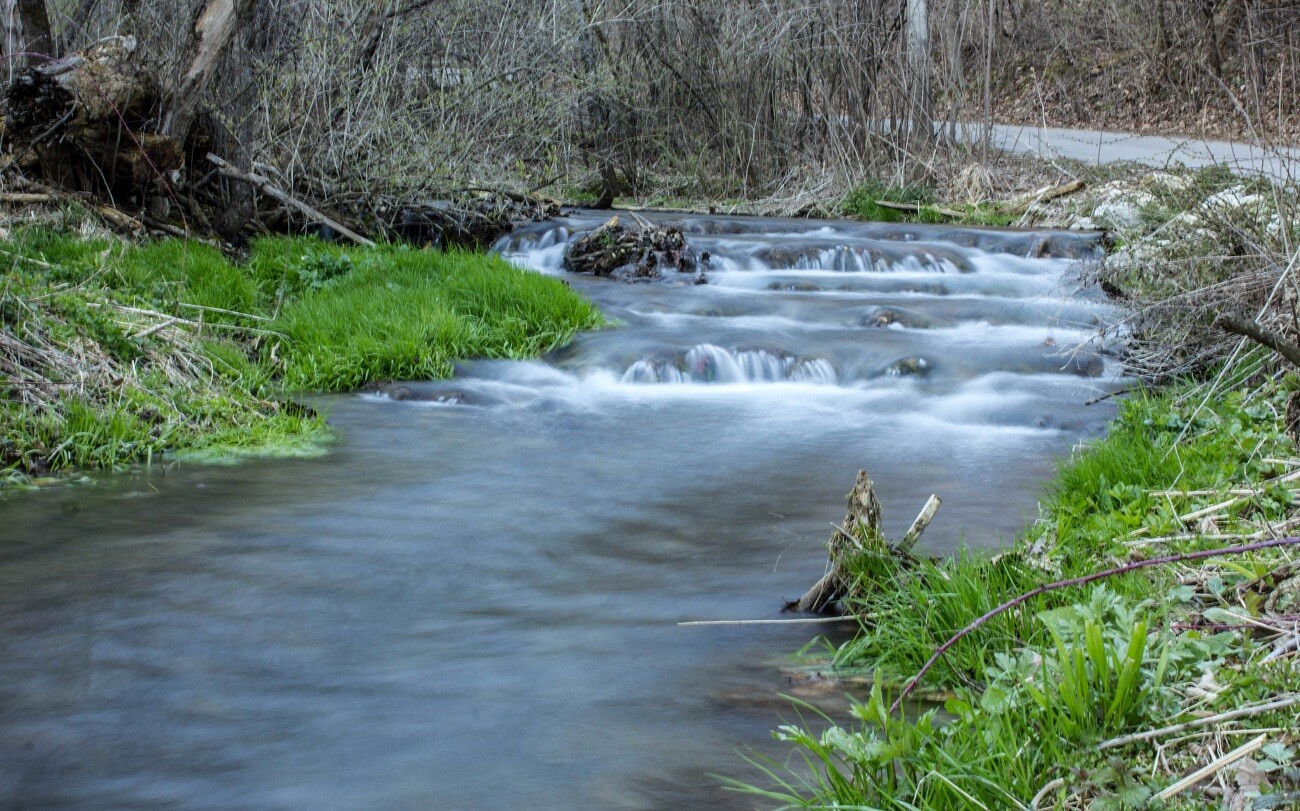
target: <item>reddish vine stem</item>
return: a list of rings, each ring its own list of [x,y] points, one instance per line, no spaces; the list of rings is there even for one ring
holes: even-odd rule
[[[1300,544],[1300,537],[1289,537],[1243,545],[1170,555],[1130,563],[1092,574],[1046,584],[1003,603],[972,622],[959,631],[938,648],[915,676],[906,683],[902,691],[889,708],[891,714],[899,709],[903,701],[913,690],[924,676],[948,651],[954,644],[998,615],[1039,595],[1064,588],[1083,585],[1102,579],[1147,567],[1227,555],[1236,555],[1270,548]]]

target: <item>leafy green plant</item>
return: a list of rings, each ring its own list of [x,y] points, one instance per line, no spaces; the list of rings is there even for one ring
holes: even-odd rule
[[[298,288],[307,291],[315,291],[323,289],[353,269],[352,257],[347,253],[327,252],[312,252],[303,256],[299,265],[295,268]]]

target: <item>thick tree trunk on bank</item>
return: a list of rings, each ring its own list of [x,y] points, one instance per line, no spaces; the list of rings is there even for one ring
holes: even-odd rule
[[[47,11],[44,0],[0,0],[0,26],[3,30],[3,51],[8,66],[7,79],[12,80],[23,67],[40,64],[57,56]]]
[[[199,99],[208,85],[217,64],[239,26],[253,5],[254,0],[210,0],[196,18],[194,25],[194,42],[190,52],[186,70],[168,96],[161,132],[184,142],[197,115]]]

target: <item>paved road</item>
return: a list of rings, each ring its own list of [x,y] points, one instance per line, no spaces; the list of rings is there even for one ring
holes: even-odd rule
[[[1257,173],[1279,178],[1295,179],[1300,176],[1300,149],[1284,148],[1265,149],[1246,143],[1141,135],[1126,133],[1056,128],[1040,128],[1011,125],[993,125],[994,145],[1013,152],[1067,158],[1096,164],[1127,160],[1158,167],[1183,165],[1193,169],[1215,164],[1226,165],[1241,173]],[[972,127],[972,139],[980,137],[981,128]]]

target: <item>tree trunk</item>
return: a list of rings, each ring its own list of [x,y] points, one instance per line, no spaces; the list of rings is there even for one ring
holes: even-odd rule
[[[184,142],[197,114],[199,98],[210,82],[213,71],[241,22],[253,5],[254,0],[210,0],[197,16],[194,26],[195,41],[192,48],[188,66],[177,85],[170,92],[162,129],[163,133]]]
[[[907,51],[910,130],[920,132],[927,138],[933,136],[932,78],[927,0],[907,0]]]
[[[58,55],[52,38],[49,19],[44,0],[0,0],[0,26],[3,30],[3,50],[8,67],[8,80],[12,81],[18,71],[29,65],[38,65]]]

